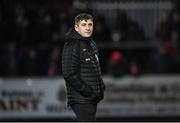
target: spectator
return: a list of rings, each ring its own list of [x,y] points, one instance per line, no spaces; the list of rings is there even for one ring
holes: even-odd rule
[[[54,47],[50,53],[48,67],[48,71],[47,72],[48,76],[52,76],[50,77],[55,76],[61,75],[60,74],[60,68],[59,70],[60,66],[60,49],[58,47]]]
[[[109,64],[108,69],[108,74],[109,74],[115,77],[120,77],[129,73],[128,70],[129,72],[129,68],[128,63],[122,52],[118,51],[113,51],[110,55],[109,61],[108,66]]]
[[[18,75],[18,66],[17,68],[18,58],[15,56],[17,55],[16,52],[16,43],[15,45],[14,41],[11,42],[7,45],[4,53],[1,60],[3,61],[1,61],[2,63],[2,68],[4,68],[0,70],[3,71],[3,75],[8,76],[14,76]]]

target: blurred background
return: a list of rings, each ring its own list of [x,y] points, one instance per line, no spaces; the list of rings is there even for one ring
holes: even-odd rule
[[[74,18],[79,12],[86,12],[92,14],[94,18],[94,31],[93,38],[99,49],[101,66],[103,77],[107,87],[105,98],[100,104],[98,108],[97,117],[98,121],[135,121],[139,120],[143,121],[162,120],[177,120],[180,115],[180,79],[179,75],[180,71],[180,14],[179,1],[177,0],[79,0],[1,0],[0,3],[0,121],[23,121],[43,120],[64,121],[75,121],[74,115],[70,109],[66,107],[66,98],[64,83],[61,70],[61,56],[64,39],[65,34],[73,24]]]

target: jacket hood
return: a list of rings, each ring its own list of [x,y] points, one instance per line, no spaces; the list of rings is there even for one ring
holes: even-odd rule
[[[73,39],[82,40],[92,40],[92,37],[87,37],[89,38],[82,37],[79,33],[74,30],[74,28],[70,28],[68,32],[66,33],[65,37],[65,41],[69,41]]]

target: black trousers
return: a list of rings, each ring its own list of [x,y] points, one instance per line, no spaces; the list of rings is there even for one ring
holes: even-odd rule
[[[77,119],[77,121],[81,122],[85,121],[83,122],[91,122],[96,121],[96,116],[97,104],[74,104],[72,105],[71,106],[71,107],[75,114]]]

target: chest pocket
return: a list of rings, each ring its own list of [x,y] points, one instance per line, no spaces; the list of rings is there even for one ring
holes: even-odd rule
[[[81,60],[83,63],[89,63],[93,62],[93,61],[92,57],[90,53],[87,49],[83,48],[81,52],[82,53],[81,57],[82,55]]]

